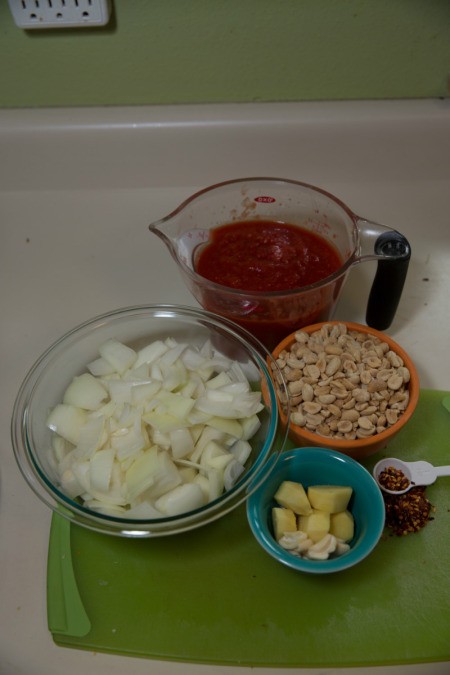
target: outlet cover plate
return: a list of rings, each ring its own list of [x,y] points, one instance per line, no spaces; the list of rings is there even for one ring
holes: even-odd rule
[[[26,29],[70,28],[103,26],[107,24],[110,18],[111,8],[110,0],[8,0],[10,8],[15,22],[18,27]]]

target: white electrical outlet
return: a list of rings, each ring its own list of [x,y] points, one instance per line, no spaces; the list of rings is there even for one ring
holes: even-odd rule
[[[8,0],[11,11],[16,25],[22,28],[27,29],[66,28],[103,26],[109,22],[111,8],[109,0]]]

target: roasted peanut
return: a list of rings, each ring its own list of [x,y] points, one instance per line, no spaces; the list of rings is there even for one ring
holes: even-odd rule
[[[357,331],[347,331],[345,324],[324,324],[320,330],[309,335],[303,331],[297,331],[295,341],[291,348],[280,353],[277,363],[287,381],[288,390],[293,410],[291,417],[293,423],[307,428],[323,436],[348,439],[363,438],[380,433],[397,422],[399,418],[408,405],[410,374],[401,357],[392,350],[387,343]]]

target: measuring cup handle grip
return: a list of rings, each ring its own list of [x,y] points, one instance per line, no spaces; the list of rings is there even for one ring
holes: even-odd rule
[[[375,241],[374,253],[379,256],[375,275],[369,296],[366,314],[366,324],[378,330],[385,330],[391,325],[401,297],[408,269],[411,253],[411,248],[406,238],[394,229],[381,234]]]

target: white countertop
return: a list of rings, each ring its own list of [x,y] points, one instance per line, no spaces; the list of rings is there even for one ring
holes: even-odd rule
[[[151,661],[56,647],[46,624],[46,560],[51,513],[28,488],[17,468],[12,451],[9,430],[13,402],[23,376],[46,347],[67,330],[99,313],[129,305],[159,302],[195,305],[163,243],[148,233],[147,224],[169,212],[195,190],[221,180],[256,175],[298,179],[328,189],[361,216],[400,230],[410,241],[413,253],[404,293],[394,322],[388,332],[413,356],[424,388],[450,390],[450,360],[446,357],[450,332],[450,236],[449,215],[450,167],[450,101],[260,104],[134,108],[0,111],[0,292],[2,376],[0,382],[0,589],[0,675],[77,675],[84,670],[100,675],[155,673],[163,675],[248,674],[248,668]],[[364,321],[364,308],[373,268],[365,263],[352,271],[334,317]],[[353,668],[352,674],[417,675],[425,670],[423,664],[382,668]],[[448,673],[448,664],[427,664],[429,675]],[[295,669],[295,673],[340,673],[331,669]],[[272,675],[285,669],[257,668],[251,671]]]

